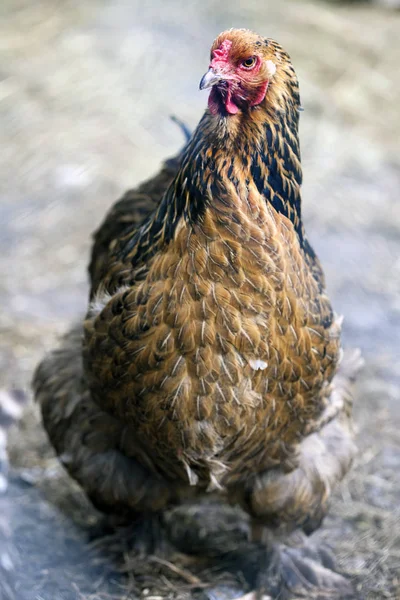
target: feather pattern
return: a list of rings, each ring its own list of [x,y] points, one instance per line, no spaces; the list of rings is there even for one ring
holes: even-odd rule
[[[33,380],[46,428],[64,464],[98,506],[110,510],[123,508],[155,511],[188,496],[214,490],[242,504],[256,520],[308,524],[323,514],[330,490],[349,468],[354,451],[350,424],[351,400],[348,384],[352,376],[336,373],[341,356],[340,337],[341,319],[335,315],[326,293],[322,268],[306,237],[301,212],[302,173],[298,133],[300,99],[297,79],[288,55],[277,42],[240,29],[222,33],[213,44],[211,55],[224,43],[235,66],[250,55],[260,56],[258,78],[244,87],[237,84],[228,94],[223,85],[180,154],[165,164],[158,175],[127,194],[114,206],[95,235],[90,267],[91,295],[87,317],[40,366]],[[219,113],[215,108],[218,97],[222,107]],[[261,75],[268,78],[259,88]]]
[[[323,277],[319,263],[306,238],[301,217],[300,189],[302,177],[298,137],[299,97],[297,80],[288,56],[277,43],[268,40],[268,51],[278,64],[264,104],[238,117],[234,123],[206,112],[181,157],[179,169],[154,210],[137,230],[132,226],[115,240],[100,287],[113,297],[97,315],[89,314],[85,324],[84,355],[89,384],[95,400],[105,411],[132,424],[144,449],[151,453],[156,472],[167,478],[176,477],[208,485],[212,475],[224,486],[241,477],[247,478],[249,468],[260,471],[279,463],[326,407],[339,354],[341,333],[323,289]],[[214,469],[215,460],[226,466],[217,476]],[[252,362],[265,365],[264,369],[252,369]]]

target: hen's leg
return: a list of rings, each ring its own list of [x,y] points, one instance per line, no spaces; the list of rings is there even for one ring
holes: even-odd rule
[[[165,481],[155,476],[132,456],[135,440],[134,432],[127,430],[124,424],[104,412],[92,401],[90,392],[85,384],[81,354],[81,327],[77,327],[64,338],[60,347],[45,358],[36,371],[33,382],[36,398],[40,405],[45,428],[60,460],[71,476],[77,480],[98,510],[116,515],[115,525],[123,521],[133,523],[133,535],[137,534],[139,546],[144,542],[140,538],[155,531],[154,524],[159,521],[158,513],[171,501],[172,491]]]
[[[254,556],[250,553],[245,561],[244,572],[251,583],[274,598],[291,598],[293,594],[297,597],[318,598],[322,592],[341,598],[351,597],[351,588],[343,577],[334,572],[332,558],[326,550],[314,546],[311,539],[298,548],[283,545],[273,540],[272,530],[268,531],[266,540],[261,537],[267,532],[262,525],[286,524],[289,529],[301,528],[309,534],[319,526],[327,510],[329,498],[332,490],[350,468],[355,452],[351,420],[351,392],[350,385],[360,364],[359,354],[347,358],[335,379],[329,409],[336,404],[338,411],[337,416],[327,423],[317,432],[309,435],[299,445],[296,468],[287,474],[278,469],[266,472],[256,479],[249,501],[249,508],[254,520],[253,534]]]
[[[304,537],[303,544],[297,547],[293,547],[280,543],[278,536],[268,524],[286,524],[290,528],[302,527],[308,533],[318,527],[326,512],[331,489],[343,476],[350,466],[354,453],[354,448],[349,430],[342,415],[324,427],[319,433],[311,434],[300,446],[299,467],[287,475],[277,471],[264,474],[256,482],[251,500],[251,509],[256,518],[252,531],[252,544],[242,561],[243,574],[251,586],[274,599],[284,600],[294,598],[320,598],[323,593],[328,597],[341,598],[353,598],[352,589],[346,579],[334,571],[334,560],[326,549],[320,548]]]
[[[306,539],[301,547],[292,547],[275,542],[271,536],[270,540],[251,544],[246,553],[239,558],[238,567],[252,589],[256,590],[254,598],[259,598],[264,595],[274,600],[310,599],[333,598],[344,600],[355,600],[354,593],[350,582],[334,570],[334,558],[326,548],[316,546]]]
[[[296,468],[290,466],[267,471],[256,478],[250,498],[250,512],[257,519],[265,523],[285,523],[290,525],[292,529],[297,526],[310,533],[318,527],[326,513],[331,492],[349,470],[356,452],[351,413],[352,399],[351,388],[355,375],[362,364],[358,350],[345,355],[339,370],[333,381],[333,387],[329,403],[321,419],[322,427],[317,431],[306,436],[299,444],[295,458]],[[324,419],[325,413],[329,418]]]

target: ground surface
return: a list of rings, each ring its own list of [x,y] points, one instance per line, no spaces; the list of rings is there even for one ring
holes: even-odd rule
[[[323,262],[336,310],[345,315],[345,344],[362,348],[366,364],[358,386],[355,414],[360,452],[354,469],[336,496],[331,513],[321,534],[335,545],[341,568],[353,579],[362,596],[372,600],[400,598],[400,180],[400,123],[399,110],[400,14],[358,3],[347,7],[318,3],[257,1],[235,2],[127,2],[123,0],[37,0],[2,0],[0,8],[0,304],[0,382],[3,389],[16,387],[28,390],[33,367],[70,323],[84,312],[87,291],[86,272],[90,235],[111,203],[128,187],[154,172],[162,159],[175,152],[182,142],[181,133],[168,117],[174,112],[194,127],[205,105],[206,96],[196,90],[207,64],[209,47],[217,32],[232,26],[250,27],[279,40],[291,54],[300,79],[304,108],[301,129],[304,171],[304,211],[308,233]],[[6,578],[17,600],[59,600],[149,597],[190,597],[193,582],[186,570],[180,574],[156,562],[128,567],[128,579],[120,574],[111,559],[115,538],[101,548],[87,545],[87,528],[99,518],[59,469],[40,426],[34,407],[30,406],[19,428],[12,431],[9,446],[12,466],[8,493],[0,497],[0,565],[5,573],[0,595],[6,596]],[[224,579],[225,585],[207,591],[209,599],[240,595],[238,584]]]

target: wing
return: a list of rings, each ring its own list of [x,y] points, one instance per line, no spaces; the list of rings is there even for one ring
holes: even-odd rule
[[[95,506],[104,511],[156,511],[165,506],[171,499],[171,490],[161,478],[154,478],[149,471],[149,466],[143,458],[139,461],[140,450],[136,447],[134,431],[127,431],[124,423],[103,412],[94,402],[87,385],[82,358],[82,325],[71,330],[61,342],[60,347],[52,352],[41,362],[34,376],[33,383],[36,398],[40,405],[44,425],[50,440],[63,464],[71,476],[79,482]],[[181,159],[179,154],[165,162],[159,173],[135,189],[128,191],[111,209],[102,224],[95,233],[89,269],[92,297],[108,273],[114,249],[125,236],[129,238],[156,208],[179,168]]]
[[[74,479],[78,481],[94,505],[105,512],[156,511],[165,506],[171,499],[171,489],[160,477],[156,478],[136,459],[135,436],[134,432],[126,429],[124,423],[103,412],[93,401],[85,381],[81,356],[82,336],[82,326],[80,325],[70,331],[62,340],[59,348],[50,353],[39,365],[33,379],[33,385],[36,399],[40,406],[44,425],[50,440],[63,465]]]

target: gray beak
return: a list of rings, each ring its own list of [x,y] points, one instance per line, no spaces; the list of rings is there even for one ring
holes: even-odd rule
[[[202,78],[199,86],[200,90],[203,90],[211,87],[218,83],[222,78],[222,76],[217,74],[211,67],[208,71]]]

